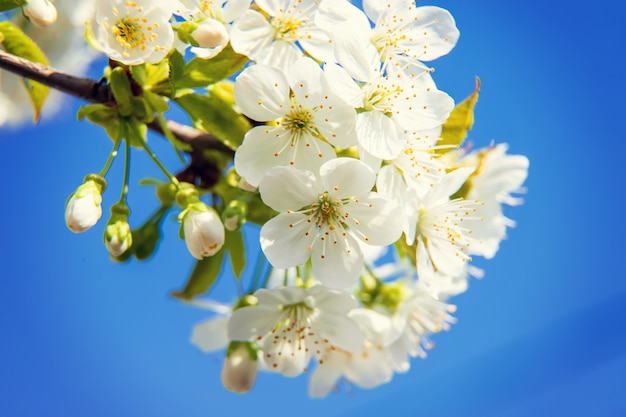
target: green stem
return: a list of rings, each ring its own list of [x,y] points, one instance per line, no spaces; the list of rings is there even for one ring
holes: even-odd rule
[[[116,140],[110,153],[109,154],[107,159],[103,167],[98,175],[101,177],[105,177],[109,170],[111,166],[113,161],[117,155],[118,153],[118,149],[121,142],[120,139]]]
[[[124,170],[123,185],[119,201],[119,203],[126,203],[126,198],[128,191],[129,186],[130,168],[130,153],[131,149],[128,139],[125,143],[125,163]]]
[[[180,184],[176,177],[172,175],[153,152],[144,140],[143,145],[145,150],[149,156],[153,161],[166,176],[170,182],[174,184],[178,189]]]

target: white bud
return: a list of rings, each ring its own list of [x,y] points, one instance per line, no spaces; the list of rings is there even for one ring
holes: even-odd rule
[[[29,0],[27,4],[23,8],[24,13],[35,26],[42,27],[46,27],[56,22],[57,18],[57,10],[51,2],[47,0]]]
[[[193,256],[198,259],[213,255],[220,250],[224,243],[225,239],[225,232],[223,224],[219,216],[215,210],[201,202],[191,204],[186,210],[183,220],[184,235],[188,249]]]
[[[222,371],[221,377],[223,386],[231,392],[240,393],[246,393],[251,389],[255,381],[258,368],[257,360],[251,356],[250,348],[244,343],[242,343],[226,357]]]
[[[107,225],[104,236],[104,242],[107,249],[113,257],[120,257],[132,244],[132,236],[129,224],[125,221],[120,220]]]
[[[65,211],[65,218],[68,228],[75,233],[80,233],[86,231],[96,224],[102,214],[101,203],[101,188],[93,180],[89,180],[77,188],[67,203]]]
[[[199,24],[198,27],[190,34],[198,44],[198,47],[192,47],[191,50],[198,58],[209,59],[217,55],[229,43],[229,36],[224,26],[224,24],[214,19],[208,19]]]

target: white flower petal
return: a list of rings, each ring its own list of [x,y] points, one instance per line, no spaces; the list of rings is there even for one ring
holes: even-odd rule
[[[344,291],[332,290],[320,285],[316,285],[308,290],[309,294],[313,296],[315,300],[315,307],[327,311],[340,314],[344,314],[357,307],[357,301],[351,294]]]
[[[234,88],[234,96],[236,104],[240,107],[243,113],[254,120],[263,121],[273,120],[282,116],[289,105],[289,86],[287,80],[282,72],[274,68],[263,65],[254,65],[246,69],[237,77]]]
[[[263,202],[275,210],[281,212],[285,212],[289,210],[295,211],[316,201],[319,193],[317,182],[315,177],[311,172],[290,167],[275,167],[266,174],[259,185],[259,189]]]
[[[291,339],[280,338],[275,341],[271,336],[265,339],[262,347],[264,352],[274,351],[281,352],[279,356],[274,355],[268,358],[268,353],[265,354],[264,361],[268,366],[268,370],[280,373],[285,376],[290,377],[295,377],[305,372],[312,355],[311,350],[307,351],[303,346],[293,342]]]
[[[410,41],[405,42],[408,46],[420,51],[420,55],[415,57],[422,61],[431,61],[449,53],[456,44],[459,37],[459,31],[452,16],[447,10],[433,6],[422,6],[415,9],[416,24],[413,28],[413,32],[417,35]]]
[[[227,327],[229,317],[217,317],[205,321],[194,326],[190,342],[204,352],[210,352],[225,348],[229,342]]]
[[[253,10],[247,10],[234,24],[231,29],[230,34],[231,44],[236,53],[245,55],[253,59],[258,53],[267,49],[273,41],[274,29],[261,13]]]
[[[404,222],[404,217],[400,208],[396,202],[376,193],[370,193],[369,197],[364,199],[358,203],[352,201],[346,209],[350,214],[347,220],[353,232],[358,231],[357,235],[367,244],[383,246],[393,243],[399,239],[402,233]],[[359,223],[355,224],[355,220]]]
[[[362,89],[358,86],[354,80],[343,68],[336,64],[324,64],[324,77],[331,90],[339,97],[354,108],[358,108],[363,106],[364,94]]]
[[[327,396],[343,373],[343,368],[346,361],[346,353],[339,351],[331,351],[325,358],[323,363],[316,368],[311,377],[309,384],[309,396],[313,398],[323,398]]]
[[[404,145],[402,139],[403,133],[401,128],[393,119],[378,111],[373,110],[364,112],[357,115],[356,129],[360,145],[368,152],[377,157],[384,159],[394,159],[402,150]]]
[[[352,319],[345,315],[328,313],[324,310],[320,310],[316,327],[317,334],[324,339],[333,340],[333,345],[349,352],[355,352],[360,351],[363,345],[364,339],[363,335],[357,323]]]
[[[327,162],[320,168],[320,174],[323,191],[328,191],[331,196],[338,199],[354,197],[366,197],[374,185],[376,178],[375,173],[366,165],[360,161],[352,158],[338,158]]]
[[[239,341],[256,341],[257,338],[269,332],[274,328],[282,313],[276,305],[255,305],[257,306],[244,307],[234,311],[227,325],[227,332],[230,340]]]
[[[259,304],[288,305],[298,303],[305,299],[306,295],[306,291],[300,287],[276,287],[278,288],[266,289],[263,288],[256,291],[254,295],[257,299]]]
[[[343,237],[338,231],[335,233],[324,237],[324,241],[318,238],[314,243],[311,258],[313,274],[320,282],[328,287],[337,289],[346,288],[356,283],[362,271],[364,262],[362,252],[356,240],[348,233]]]
[[[465,182],[474,171],[476,169],[472,167],[462,167],[464,168],[459,168],[451,172],[441,179],[424,197],[423,204],[428,207],[443,203],[449,200],[449,197],[455,193]]]
[[[307,221],[307,216],[299,213],[282,213],[265,223],[261,229],[260,238],[262,250],[270,263],[275,267],[280,268],[287,268],[303,264],[310,256],[313,249],[313,241],[316,237],[312,230],[312,226]]]

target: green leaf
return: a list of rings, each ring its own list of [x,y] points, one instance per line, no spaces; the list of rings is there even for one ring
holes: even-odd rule
[[[141,65],[129,66],[133,79],[145,89],[149,89],[150,87],[158,84],[168,79],[170,69],[169,63],[166,59],[157,64],[153,64],[145,63]]]
[[[227,230],[226,233],[225,246],[228,251],[231,265],[235,276],[239,279],[246,263],[245,254],[245,246],[242,231],[238,230],[233,232]]]
[[[134,97],[129,80],[124,68],[120,67],[116,67],[111,72],[109,81],[111,89],[116,101],[120,115],[125,117],[133,114],[133,105],[132,101]]]
[[[161,114],[169,110],[169,106],[167,100],[163,97],[150,91],[144,91],[144,98],[149,104],[154,112]]]
[[[205,87],[209,85],[225,79],[229,77],[242,69],[244,65],[248,62],[248,58],[242,55],[236,54],[229,44],[223,51],[213,58],[209,59],[193,58],[185,67],[181,78],[176,81],[176,89]]]
[[[148,101],[141,97],[133,97],[131,101],[132,109],[132,115],[140,121],[146,123],[151,123],[154,119],[154,112]]]
[[[223,248],[212,256],[204,258],[196,262],[196,264],[184,288],[180,291],[175,291],[171,293],[172,296],[184,300],[190,300],[196,296],[208,292],[215,283],[220,272],[225,252]]]
[[[184,58],[180,52],[175,51],[169,56],[170,74],[170,79],[175,83],[176,83],[183,78],[185,70],[185,63]]]
[[[437,145],[451,145],[460,146],[465,139],[474,122],[474,108],[478,100],[478,95],[480,87],[480,78],[477,77],[475,89],[472,94],[454,108],[446,122],[444,123],[441,135],[442,139]],[[445,149],[439,149],[439,153],[445,153],[453,148]]]
[[[187,94],[175,99],[176,103],[180,105],[191,117],[194,121],[197,127],[211,133],[232,149],[236,149],[242,142],[245,134],[251,127],[249,121],[243,116],[234,110],[231,104],[227,103],[218,96],[213,94],[207,96],[196,94]]]
[[[0,12],[2,12],[16,8],[25,5],[27,2],[27,0],[0,0]]]
[[[80,108],[77,115],[79,121],[86,118],[91,122],[105,128],[109,137],[114,141],[116,141],[122,137],[120,116],[117,110],[103,104],[90,104]]]
[[[2,35],[2,45],[7,52],[33,62],[48,65],[48,60],[36,43],[25,34],[22,31],[18,26],[8,21],[0,22],[0,32]],[[33,121],[38,122],[41,115],[41,111],[50,91],[49,87],[34,81],[24,79],[23,82],[33,106],[35,115]]]

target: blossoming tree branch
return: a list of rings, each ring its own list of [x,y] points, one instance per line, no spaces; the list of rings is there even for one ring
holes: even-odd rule
[[[155,255],[167,213],[177,213],[182,238],[196,263],[186,285],[172,296],[207,309],[208,319],[192,328],[190,341],[204,352],[223,352],[222,382],[226,389],[241,393],[251,390],[259,371],[280,373],[288,377],[309,374],[309,396],[324,397],[340,383],[368,389],[390,381],[395,373],[408,372],[413,357],[425,357],[433,334],[452,327],[456,307],[450,299],[467,290],[469,277],[483,277],[483,271],[470,263],[474,257],[493,258],[513,221],[504,215],[503,205],[518,205],[529,165],[525,156],[509,154],[506,143],[475,150],[464,141],[472,125],[480,84],[459,104],[435,85],[431,62],[452,51],[460,35],[451,13],[435,6],[416,6],[413,0],[364,0],[362,10],[345,0],[95,0],[76,3],[66,0],[0,0],[0,124],[20,124],[29,107],[35,120],[61,105],[55,90],[86,100],[77,117],[100,126],[112,142],[111,151],[69,196],[65,209],[66,224],[73,233],[85,233],[101,219],[104,205],[109,207],[103,241],[113,261],[143,260]],[[139,151],[147,154],[162,173],[161,180],[146,179],[156,190],[154,214],[140,224],[131,224],[128,200],[131,156]],[[168,141],[180,160],[179,167],[166,166],[148,143],[149,130]],[[222,279],[236,279],[239,290],[227,304],[206,298],[211,288]],[[106,194],[108,173],[115,164],[125,171],[119,197]],[[102,53],[108,58],[101,80],[83,78],[90,64]],[[188,116],[193,126],[169,119],[174,106]],[[249,228],[260,228],[259,242],[246,238]],[[257,264],[250,276],[243,273],[246,264]]]

